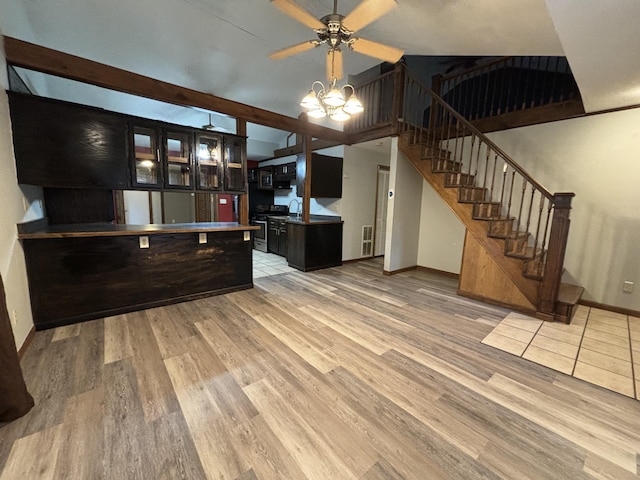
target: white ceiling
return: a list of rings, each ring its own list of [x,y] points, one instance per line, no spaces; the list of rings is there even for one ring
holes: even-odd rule
[[[322,46],[296,56],[275,62],[266,57],[271,51],[314,38],[311,30],[283,14],[267,0],[139,0],[124,2],[97,0],[0,0],[0,28],[3,34],[46,46],[162,80],[295,117],[300,113],[298,102],[314,79],[324,79],[326,47]],[[600,108],[640,103],[639,54],[632,58],[633,46],[638,45],[640,1],[636,0],[428,0],[398,0],[399,6],[381,19],[358,32],[360,36],[404,49],[411,55],[567,55],[585,99]],[[198,126],[208,123],[207,113],[158,103],[79,85],[75,82],[33,79],[40,93],[158,119]],[[348,51],[344,54],[345,74],[357,74],[377,64],[377,60]],[[288,132],[250,126],[249,139],[281,144]],[[333,0],[298,0],[299,4],[317,17],[331,13]],[[338,12],[346,15],[360,0],[339,0]],[[214,117],[214,124],[233,130],[233,119]],[[611,88],[625,92],[611,94]],[[596,22],[610,29],[597,28]]]

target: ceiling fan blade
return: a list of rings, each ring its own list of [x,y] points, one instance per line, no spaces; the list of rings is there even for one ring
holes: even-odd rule
[[[344,27],[353,32],[357,31],[376,20],[391,10],[398,5],[396,0],[363,0],[360,4],[343,19],[343,23]]]
[[[315,30],[326,28],[324,24],[314,17],[308,12],[291,0],[271,0],[273,4],[283,12],[303,24]]]
[[[339,80],[343,78],[343,59],[341,50],[338,48],[333,48],[328,51],[327,58],[327,80],[335,79]]]
[[[279,60],[311,49],[317,46],[318,42],[315,40],[311,40],[275,51],[269,54],[269,58],[273,60]]]
[[[366,55],[391,63],[397,63],[405,52],[403,50],[376,42],[360,38],[354,38],[348,44],[349,48],[358,53]]]

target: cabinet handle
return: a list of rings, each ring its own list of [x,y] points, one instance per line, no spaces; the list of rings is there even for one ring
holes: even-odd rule
[[[156,150],[156,158],[158,163],[160,163],[161,162],[160,157],[160,150],[158,147]]]

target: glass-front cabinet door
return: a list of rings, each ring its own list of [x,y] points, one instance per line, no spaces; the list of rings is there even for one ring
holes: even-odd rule
[[[193,136],[191,132],[166,131],[164,136],[166,161],[165,187],[170,188],[174,188],[193,189],[192,163],[191,159]]]
[[[245,191],[245,169],[246,163],[245,159],[246,155],[245,151],[246,141],[244,138],[236,138],[227,136],[224,140],[224,153],[225,183],[225,191],[232,191],[241,192]]]
[[[223,170],[221,154],[222,154],[222,137],[217,135],[209,134],[196,134],[196,147],[197,189],[212,190],[222,190],[223,186]]]
[[[132,126],[133,164],[133,173],[132,184],[137,186],[158,187],[162,185],[161,171],[160,166],[160,154],[158,141],[159,135],[158,129],[136,126]]]

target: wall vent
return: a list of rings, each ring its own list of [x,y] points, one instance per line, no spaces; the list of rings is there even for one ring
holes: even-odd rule
[[[362,234],[361,257],[368,257],[373,255],[373,225],[362,225]]]

